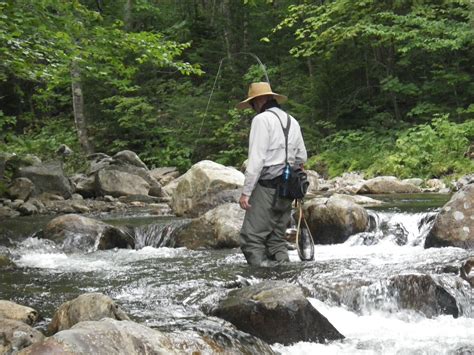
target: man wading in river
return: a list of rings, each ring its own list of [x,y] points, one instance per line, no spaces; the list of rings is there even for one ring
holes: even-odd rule
[[[252,121],[249,139],[248,163],[245,175],[245,180],[242,194],[239,201],[240,207],[246,211],[244,220],[240,235],[241,248],[249,265],[268,266],[289,260],[285,238],[285,232],[290,220],[292,200],[279,197],[277,193],[277,188],[287,161],[293,166],[301,166],[307,160],[307,155],[299,124],[296,120],[281,109],[279,105],[287,100],[286,96],[273,93],[269,84],[265,82],[260,82],[249,85],[248,98],[236,105],[237,109],[252,108],[257,114]],[[288,130],[288,140],[286,146],[285,130]]]

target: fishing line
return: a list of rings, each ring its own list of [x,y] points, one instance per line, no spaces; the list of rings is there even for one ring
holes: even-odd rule
[[[270,84],[270,82],[266,68],[262,61],[255,54],[248,52],[236,52],[227,57],[225,57],[220,60],[218,69],[208,100],[203,118],[201,122],[198,134],[199,134],[200,136],[204,121],[207,116],[208,111],[212,97],[214,91],[217,83],[222,66],[223,62],[227,59],[231,59],[233,56],[242,55],[248,55],[254,58],[260,66],[265,76],[266,82]]]

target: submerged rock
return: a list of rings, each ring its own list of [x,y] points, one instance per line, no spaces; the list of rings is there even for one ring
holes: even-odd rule
[[[352,201],[351,199],[341,195],[334,195],[327,199],[319,199],[311,200],[303,206],[306,219],[315,243],[320,244],[328,244],[343,243],[352,235],[358,233],[363,232],[367,229],[369,222],[369,218],[365,209]]]
[[[258,337],[271,344],[276,343],[289,344],[301,341],[307,341],[323,343],[329,340],[343,339],[344,337],[327,319],[314,308],[304,296],[300,287],[280,281],[266,281],[258,284],[231,291],[210,313],[224,319],[235,325],[238,329]]]
[[[71,301],[68,301],[62,304],[55,313],[53,318],[48,327],[48,333],[53,334],[59,331],[67,329],[82,321],[90,321],[99,320],[103,318],[110,318],[118,320],[129,320],[129,318],[121,308],[109,297],[100,293],[88,293],[79,296]]]
[[[474,249],[474,184],[470,184],[461,189],[452,196],[449,202],[445,204],[435,219],[434,223],[425,240],[425,248],[436,247],[443,247],[450,246],[468,249]]]
[[[226,167],[220,164],[210,161],[205,160],[194,165],[185,174],[180,177],[175,189],[165,189],[168,193],[172,191],[172,197],[171,206],[176,215],[180,216],[184,215],[196,217],[219,205],[228,202],[238,202],[243,184],[244,180],[244,175],[236,169],[231,167]]]
[[[0,319],[0,354],[13,354],[20,350],[43,340],[44,336],[41,332],[20,321],[8,319]]]
[[[184,246],[190,249],[209,248],[232,248],[240,246],[240,230],[243,222],[245,211],[240,208],[238,204],[234,203],[226,203],[207,212],[202,216],[193,220],[179,231],[175,237],[176,247]]]
[[[65,251],[75,251],[79,250],[86,251],[92,251],[98,249],[102,250],[114,248],[134,248],[134,240],[128,233],[118,228],[97,220],[74,214],[60,216],[55,218],[49,222],[43,231],[42,236],[43,238],[52,240],[61,245]]]
[[[87,321],[81,322],[69,329],[61,331],[46,340],[23,350],[18,354],[25,355],[64,354],[102,355],[119,354],[133,355],[154,354],[212,354],[216,353],[231,354],[275,354],[270,347],[257,339],[246,336],[247,343],[229,340],[224,327],[220,331],[201,335],[197,330],[191,332],[187,331],[183,332],[165,333],[128,320],[119,321],[108,318],[98,321]]]
[[[0,318],[10,319],[22,322],[29,325],[34,325],[38,321],[39,317],[39,313],[35,309],[15,303],[10,301],[4,300],[0,300]]]

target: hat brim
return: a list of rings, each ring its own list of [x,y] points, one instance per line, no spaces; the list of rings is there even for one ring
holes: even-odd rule
[[[287,101],[288,100],[287,96],[282,95],[271,92],[265,92],[257,95],[255,95],[244,100],[236,105],[236,109],[241,109],[252,108],[251,104],[250,106],[250,101],[257,97],[268,95],[270,95],[274,97],[279,104],[281,104]]]

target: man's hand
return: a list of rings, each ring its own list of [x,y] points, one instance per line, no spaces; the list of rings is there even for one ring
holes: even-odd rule
[[[251,208],[251,205],[249,203],[249,196],[242,194],[239,200],[239,204],[242,209],[247,210]]]

